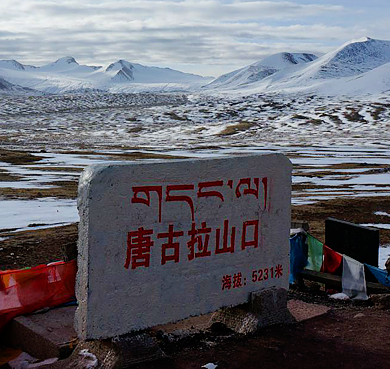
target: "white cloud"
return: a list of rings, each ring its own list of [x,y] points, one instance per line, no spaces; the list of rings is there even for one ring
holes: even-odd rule
[[[375,16],[362,7],[351,9],[346,5],[319,3],[306,4],[301,1],[187,0],[180,1],[166,0],[65,0],[60,2],[45,0],[2,0],[0,4],[2,19],[0,26],[0,59],[14,58],[20,61],[39,64],[52,61],[65,55],[74,55],[80,62],[103,64],[122,58],[146,64],[163,65],[180,65],[184,69],[195,72],[198,64],[220,67],[220,72],[225,72],[230,68],[246,65],[274,52],[289,51],[323,52],[352,38],[373,34],[390,38],[390,32],[386,26],[387,16],[378,12],[375,22],[365,22],[365,18]],[[351,21],[351,12],[357,16],[356,24]]]

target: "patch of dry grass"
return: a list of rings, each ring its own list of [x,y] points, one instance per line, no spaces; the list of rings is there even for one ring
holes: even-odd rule
[[[221,136],[226,136],[235,134],[240,132],[245,131],[249,129],[253,126],[253,123],[243,121],[239,123],[234,125],[228,126],[222,131],[217,135]]]
[[[78,185],[78,181],[59,181],[51,188],[12,188],[10,187],[0,188],[0,196],[6,199],[19,199],[21,198],[30,200],[39,198],[52,197],[58,198],[73,199],[77,197]],[[47,183],[47,185],[53,185],[52,181],[51,183]]]
[[[130,133],[138,133],[142,131],[143,131],[144,128],[140,125],[138,126],[132,127],[127,129],[127,132]]]
[[[43,158],[41,157],[32,155],[31,153],[23,151],[16,151],[12,150],[0,149],[0,162],[4,162],[9,164],[20,165],[27,164],[31,164],[41,160]]]

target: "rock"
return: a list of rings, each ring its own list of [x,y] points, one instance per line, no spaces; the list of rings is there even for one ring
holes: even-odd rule
[[[365,314],[361,313],[356,314],[353,318],[360,318],[365,317]]]

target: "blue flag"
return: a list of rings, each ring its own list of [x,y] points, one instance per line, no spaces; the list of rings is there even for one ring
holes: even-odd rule
[[[379,268],[366,264],[365,264],[373,275],[375,276],[378,281],[378,282],[387,287],[390,287],[390,277],[386,270],[383,270]]]
[[[307,245],[305,241],[306,237],[304,234],[300,233],[290,239],[290,272],[289,283],[292,284],[296,282],[297,277],[297,273],[301,272],[306,266],[308,262],[308,249]]]

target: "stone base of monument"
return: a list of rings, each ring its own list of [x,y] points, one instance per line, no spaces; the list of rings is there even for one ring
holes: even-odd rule
[[[69,358],[62,363],[58,362],[52,368],[73,368],[76,364],[76,367],[105,368],[103,369],[130,368],[138,364],[168,358],[158,345],[156,340],[145,332],[139,334],[131,334],[112,339],[85,341],[80,342],[77,348]],[[86,358],[89,358],[89,362],[86,362]],[[93,366],[95,362],[97,366]]]
[[[75,306],[70,306],[66,307],[56,308],[45,312],[16,317],[10,322],[9,322],[0,336],[0,341],[9,346],[17,348],[29,353],[33,357],[44,360],[50,358],[57,357],[61,359],[69,356],[77,344],[78,340],[73,326],[74,322]]]
[[[211,323],[219,322],[223,324],[228,328],[240,334],[246,334],[253,333],[263,327],[278,324],[284,324],[293,323],[294,319],[287,307],[287,290],[280,288],[272,288],[270,289],[251,293],[250,302],[236,307],[222,309],[213,314],[211,319]]]
[[[222,323],[219,329],[228,328],[225,332],[230,331],[229,335],[234,333],[245,334],[253,333],[264,326],[279,324],[293,323],[295,320],[287,308],[287,290],[280,288],[273,288],[251,293],[249,302],[235,307],[225,308],[213,313],[193,317],[177,322],[153,327],[137,334],[130,334],[107,340],[82,341],[72,356],[74,361],[80,361],[80,351],[86,349],[95,355],[99,362],[99,367],[107,369],[124,368],[131,368],[140,363],[164,359],[170,360],[161,349],[159,343],[163,337],[171,343],[178,342],[186,337],[207,331],[212,331],[216,323]]]

